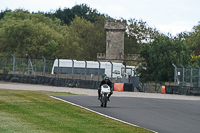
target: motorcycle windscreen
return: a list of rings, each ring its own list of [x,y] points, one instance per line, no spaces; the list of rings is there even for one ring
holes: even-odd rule
[[[101,88],[101,92],[104,92],[109,93],[110,91],[110,87],[106,84],[104,85],[102,85]]]

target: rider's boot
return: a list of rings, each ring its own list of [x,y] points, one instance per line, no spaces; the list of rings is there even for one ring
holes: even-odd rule
[[[107,100],[110,101],[110,96],[109,94]]]
[[[100,88],[98,91],[98,100],[100,100]]]
[[[107,100],[110,101],[109,96]]]
[[[98,100],[100,100],[100,94],[98,92]]]

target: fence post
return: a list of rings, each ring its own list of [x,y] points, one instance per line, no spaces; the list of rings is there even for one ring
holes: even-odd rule
[[[58,64],[57,75],[57,81],[59,78],[59,71],[60,73],[59,66],[59,58],[57,57],[55,58],[58,60]]]
[[[111,81],[112,83],[113,71],[113,65],[112,61],[110,61],[111,65]]]
[[[101,64],[99,60],[98,60],[99,65],[98,72],[98,83],[99,81],[100,70]]]
[[[11,54],[13,58],[13,74],[15,78],[15,58],[14,54]]]
[[[125,74],[126,72],[126,62],[123,61],[122,63],[125,67]]]
[[[200,67],[198,65],[196,66],[199,70],[198,73],[198,87],[200,87]]]
[[[174,73],[174,85],[176,85],[177,73],[177,68],[175,64],[173,62],[172,64],[174,67],[175,68]]]
[[[190,65],[187,66],[189,66],[191,70],[190,81],[190,87],[194,86],[192,84],[193,80],[192,82],[193,72],[192,73],[193,69]]]
[[[72,80],[73,80],[74,68],[74,61],[71,57],[70,59],[72,60]]]
[[[87,67],[87,61],[85,59],[82,61],[85,61],[85,79],[86,81],[86,77]]]
[[[45,76],[45,70],[46,64],[46,60],[44,56],[41,57],[44,59],[44,60],[43,72],[43,76]]]
[[[182,78],[182,86],[184,86],[184,81],[185,77],[184,79],[185,73],[185,67],[181,64],[182,69],[183,67]]]
[[[27,53],[26,55],[28,58],[28,75],[30,75],[30,57]]]
[[[31,68],[34,75],[35,77],[35,72],[33,68],[33,67],[30,56],[27,54],[26,55],[28,58],[28,75],[30,75],[30,66],[31,64]]]

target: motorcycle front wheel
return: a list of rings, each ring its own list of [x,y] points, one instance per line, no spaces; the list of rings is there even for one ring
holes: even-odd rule
[[[103,98],[103,107],[106,107],[107,105],[107,96],[106,94]]]

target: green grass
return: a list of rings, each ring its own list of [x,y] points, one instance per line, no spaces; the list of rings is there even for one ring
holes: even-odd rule
[[[12,90],[0,89],[0,133],[96,133],[100,132],[119,133],[137,132],[140,133],[149,133],[150,131],[137,127],[132,126],[110,119],[89,111],[55,99],[49,97],[48,95],[69,95],[69,93],[61,93],[41,91],[30,91]]]

